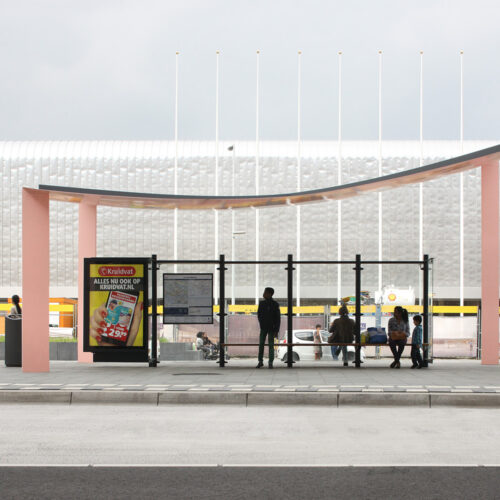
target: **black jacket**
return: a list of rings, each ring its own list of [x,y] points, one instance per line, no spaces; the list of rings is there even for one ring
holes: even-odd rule
[[[268,299],[260,301],[258,309],[258,317],[260,328],[265,331],[275,333],[279,333],[280,323],[280,311],[279,304],[275,300],[271,299]]]

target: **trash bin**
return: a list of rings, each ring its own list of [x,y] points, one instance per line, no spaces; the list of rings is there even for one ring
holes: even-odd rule
[[[8,315],[5,319],[5,365],[8,367],[18,367],[22,366],[22,317],[18,315]]]

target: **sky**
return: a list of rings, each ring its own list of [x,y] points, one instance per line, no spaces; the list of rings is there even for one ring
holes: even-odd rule
[[[301,139],[306,140],[336,140],[338,135],[338,52],[342,50],[342,138],[349,140],[378,139],[379,49],[382,53],[382,139],[415,140],[419,138],[420,49],[424,51],[423,68],[423,139],[458,139],[460,135],[460,51],[464,50],[464,139],[500,139],[500,2],[495,0],[455,1],[349,0],[344,1],[294,0],[157,0],[0,0],[0,58],[2,65],[0,84],[0,140],[137,140],[174,139],[175,79],[175,53],[179,51],[179,101],[178,133],[180,140],[211,140],[215,139],[216,54],[219,50],[219,136],[221,140],[254,140],[256,135],[256,51],[260,50],[259,137],[263,140],[296,140],[298,133],[298,50],[302,51],[301,62]]]

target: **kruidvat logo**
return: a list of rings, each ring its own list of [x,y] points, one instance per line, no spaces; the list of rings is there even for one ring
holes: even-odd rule
[[[106,277],[117,277],[124,276],[128,277],[136,275],[136,269],[132,266],[118,266],[114,267],[108,266],[101,266],[98,270],[99,276]]]

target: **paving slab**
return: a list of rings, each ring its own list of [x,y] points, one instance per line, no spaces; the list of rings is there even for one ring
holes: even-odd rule
[[[291,369],[278,361],[272,371],[266,368],[256,369],[254,359],[232,359],[223,369],[212,361],[164,361],[155,368],[135,363],[102,363],[86,364],[73,361],[52,361],[48,373],[24,373],[21,368],[0,365],[0,402],[15,402],[17,397],[5,394],[22,393],[16,400],[65,402],[68,396],[71,403],[123,402],[153,404],[172,402],[195,402],[194,392],[200,402],[231,404],[263,404],[287,404],[294,398],[302,404],[325,404],[326,396],[332,398],[339,404],[388,405],[392,404],[426,406],[442,405],[500,407],[500,366],[484,366],[477,360],[436,360],[427,369],[411,370],[409,362],[400,369],[389,369],[389,359],[367,359],[360,369],[353,366],[345,367],[340,363],[326,361],[298,363]],[[247,395],[242,399],[239,393]]]

